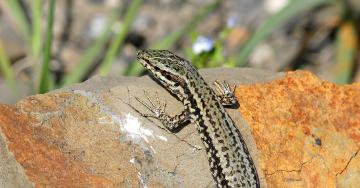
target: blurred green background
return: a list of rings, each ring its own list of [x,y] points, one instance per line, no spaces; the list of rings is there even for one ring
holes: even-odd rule
[[[0,94],[0,103],[13,103],[24,96],[45,92],[83,81],[96,74],[104,75],[141,75],[145,73],[140,64],[134,61],[137,49],[168,49],[188,59],[198,68],[219,67],[250,67],[278,71],[286,71],[300,69],[308,70],[327,80],[341,84],[360,82],[359,34],[360,24],[360,0],[229,0],[225,1],[215,0],[188,1],[172,0],[85,0],[81,1],[65,0],[60,1],[50,0],[5,0],[0,2]]]

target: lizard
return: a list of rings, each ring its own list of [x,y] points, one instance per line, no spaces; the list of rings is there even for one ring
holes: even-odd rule
[[[218,187],[260,187],[260,183],[256,168],[243,138],[240,132],[233,121],[225,110],[223,106],[232,105],[237,102],[234,95],[235,86],[232,92],[228,83],[221,84],[215,80],[218,90],[218,94],[209,86],[191,63],[185,59],[167,50],[147,50],[139,50],[137,53],[137,59],[150,74],[166,89],[183,103],[185,109],[180,113],[174,116],[170,116],[165,113],[166,102],[160,106],[159,98],[156,105],[147,97],[151,104],[151,107],[137,98],[137,100],[147,107],[153,114],[141,114],[144,116],[158,119],[170,131],[175,131],[182,125],[188,122],[195,123],[207,153],[211,174]]]

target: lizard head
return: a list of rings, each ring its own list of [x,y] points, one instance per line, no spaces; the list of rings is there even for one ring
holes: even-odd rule
[[[137,54],[137,58],[140,63],[159,81],[168,89],[173,93],[178,93],[181,89],[187,88],[187,84],[188,77],[193,74],[197,74],[196,70],[186,59],[182,58],[167,50],[140,50]]]

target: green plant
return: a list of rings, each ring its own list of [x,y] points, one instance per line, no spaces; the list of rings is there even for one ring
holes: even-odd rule
[[[13,70],[11,69],[11,65],[8,57],[6,54],[1,41],[0,42],[0,70],[5,80],[8,85],[15,90],[16,88],[16,81],[15,79]]]
[[[44,93],[54,88],[58,88],[82,81],[94,66],[95,60],[101,59],[102,61],[99,66],[98,71],[101,75],[106,75],[111,68],[115,58],[121,51],[123,43],[144,0],[136,0],[132,1],[123,18],[123,23],[113,40],[108,40],[112,37],[112,29],[117,20],[120,16],[119,10],[114,10],[104,31],[90,46],[85,52],[71,72],[64,74],[59,83],[54,82],[53,75],[49,70],[50,62],[52,58],[51,50],[52,43],[54,39],[52,34],[54,21],[55,0],[36,0],[30,1],[30,22],[27,18],[20,1],[14,0],[8,0],[3,3],[15,22],[26,44],[27,54],[35,64],[33,68],[34,75],[37,79],[38,83],[33,83],[39,88],[33,89],[39,93]],[[185,56],[194,63],[198,68],[221,66],[231,67],[240,66],[244,66],[249,56],[258,44],[262,42],[270,35],[272,31],[285,23],[290,19],[300,13],[318,6],[333,4],[344,9],[343,12],[347,12],[351,8],[344,6],[346,2],[334,0],[304,0],[302,1],[290,0],[284,8],[278,12],[268,17],[250,37],[246,43],[240,47],[238,54],[230,54],[224,53],[224,45],[225,39],[231,29],[225,27],[214,40],[213,50],[198,54],[193,52],[191,48],[187,47],[183,48]],[[347,83],[351,80],[352,70],[358,51],[358,44],[348,45],[350,41],[358,41],[358,32],[355,27],[355,21],[344,15],[344,24],[339,25],[339,31],[336,35],[336,50],[337,56],[333,72],[336,77],[338,83]],[[177,30],[154,43],[150,44],[148,48],[157,49],[171,49],[183,36],[190,36],[194,40],[199,34],[196,29],[198,24],[221,5],[221,0],[213,0],[212,2],[201,9],[186,23]],[[14,72],[11,67],[11,63],[0,40],[0,71],[4,79],[15,91],[16,87],[16,81]],[[140,64],[134,61],[124,70],[123,74],[128,75],[140,75],[144,70]],[[42,37],[42,14],[43,3],[48,4],[45,38]],[[106,49],[108,41],[110,48]],[[104,57],[101,57],[102,52],[105,52]],[[346,37],[351,35],[352,38]]]
[[[153,44],[148,48],[153,49],[168,49],[172,47],[181,37],[188,33],[189,33],[194,30],[199,22],[205,18],[213,11],[218,7],[221,1],[219,0],[214,0],[213,2],[206,6],[202,9],[188,22],[178,30],[172,33]],[[138,75],[144,71],[143,67],[138,63],[134,62],[130,63],[130,66],[125,70],[123,74],[128,75]]]
[[[50,90],[50,86],[53,85],[50,81],[49,76],[49,64],[51,57],[51,50],[53,38],[53,32],[52,34],[53,28],[54,19],[55,5],[55,0],[50,0],[49,7],[48,9],[49,13],[47,21],[47,26],[45,42],[44,49],[43,60],[41,68],[41,72],[40,83],[38,93],[44,93],[49,91]]]
[[[105,58],[100,67],[99,70],[100,75],[106,75],[109,71],[111,69],[111,65],[113,64],[114,59],[120,48],[120,47],[124,41],[124,40],[135,17],[142,2],[142,0],[134,0],[130,6],[128,10],[124,20],[124,24],[120,26],[120,31],[112,44],[109,49],[105,56]]]

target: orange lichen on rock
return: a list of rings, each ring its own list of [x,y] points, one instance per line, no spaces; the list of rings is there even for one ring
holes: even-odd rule
[[[360,187],[360,103],[360,84],[344,85],[338,85],[321,80],[310,73],[305,71],[287,72],[285,77],[268,83],[239,86],[236,92],[240,105],[240,112],[249,125],[260,153],[259,158],[260,168],[264,173],[269,187]]]
[[[37,187],[136,187],[140,186],[157,187],[209,187],[213,186],[205,150],[194,147],[202,144],[195,126],[188,126],[178,133],[174,134],[168,133],[153,123],[146,122],[129,104],[134,105],[134,101],[127,103],[130,84],[132,93],[142,93],[143,89],[158,91],[169,103],[168,107],[173,107],[178,101],[150,80],[120,79],[116,82],[108,78],[94,78],[76,89],[31,96],[17,102],[15,106],[0,105],[0,185],[20,185],[24,182]],[[239,100],[241,113],[244,118],[233,118],[237,125],[241,126],[244,119],[248,122],[258,150],[248,143],[249,149],[257,163],[261,178],[268,187],[360,187],[360,84],[339,86],[319,79],[305,71],[288,72],[284,77],[280,78],[283,74],[276,74],[277,80],[266,83],[240,86],[235,92]],[[275,75],[245,69],[241,71],[227,74],[227,79],[240,75],[245,77],[237,81],[251,83],[273,79]],[[246,139],[250,133],[243,132]],[[108,82],[115,86],[105,86]],[[104,85],[102,89],[98,85]]]
[[[136,171],[131,166],[128,161],[124,156],[128,154],[126,149],[118,142],[119,132],[117,126],[109,124],[106,126],[94,125],[88,122],[103,118],[96,105],[89,104],[85,98],[78,95],[72,95],[68,93],[60,93],[58,94],[38,95],[29,97],[17,103],[15,107],[6,105],[0,105],[0,132],[4,135],[9,151],[13,153],[16,160],[23,168],[29,180],[37,187],[119,187],[124,182],[136,185],[138,180]],[[124,158],[124,160],[117,160],[120,158]]]
[[[64,187],[105,187],[113,184],[109,180],[87,173],[85,168],[80,164],[68,159],[59,149],[42,141],[33,134],[34,128],[28,126],[36,121],[32,118],[23,114],[19,114],[14,107],[4,105],[0,105],[0,128],[2,133],[6,136],[9,149],[14,155],[16,159],[23,167],[30,181],[34,183],[38,187],[44,187],[51,186],[55,187],[60,185]],[[49,169],[51,169],[51,173],[49,173]]]

